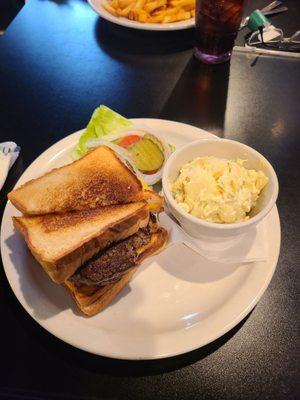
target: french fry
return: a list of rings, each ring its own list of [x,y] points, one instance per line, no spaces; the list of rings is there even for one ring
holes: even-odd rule
[[[136,10],[134,9],[135,7],[136,2],[134,1],[133,0],[131,9],[128,15],[128,18],[132,20],[137,20]]]
[[[168,15],[164,17],[163,22],[164,23],[169,23],[176,22],[189,19],[191,16],[190,12],[180,12],[174,15]]]
[[[144,23],[148,21],[149,17],[149,15],[143,10],[136,10],[137,14],[137,21],[141,22],[145,22]]]
[[[154,23],[162,23],[163,20],[165,16],[163,15],[152,16],[150,15],[147,22]]]
[[[104,1],[103,6],[107,12],[108,11],[111,14],[117,17],[118,17],[118,14],[114,8],[107,3],[105,3]]]
[[[139,21],[141,13],[142,14],[146,12],[143,10],[136,9],[132,9],[133,20],[138,21]]]
[[[191,11],[191,17],[195,17],[195,9],[194,9],[192,10]]]
[[[146,4],[144,8],[146,12],[150,13],[154,11],[156,9],[166,4],[166,0],[154,0],[156,1],[152,1]]]
[[[167,10],[167,6],[165,5],[163,6],[158,8],[154,10],[151,14],[151,16],[155,16],[163,14],[166,15],[164,14]]]
[[[129,4],[127,7],[122,10],[119,11],[118,14],[123,17],[128,17],[129,14],[133,6],[133,4]]]
[[[152,14],[155,16],[164,16],[177,14],[180,10],[178,7],[173,7],[175,8],[168,8],[164,10],[158,11],[156,11]]]
[[[128,5],[132,4],[132,0],[119,0],[119,7],[122,9],[126,8]]]
[[[134,15],[133,11],[130,11],[128,15],[128,19],[133,20],[134,20]]]
[[[171,6],[175,7],[186,8],[186,7],[191,9],[195,9],[195,0],[171,0],[170,3]]]
[[[195,9],[195,5],[193,4],[187,4],[189,5],[184,5],[180,7],[186,11],[191,11]]]
[[[110,6],[113,7],[116,11],[119,7],[119,1],[117,0],[113,0],[112,2],[111,0]]]
[[[143,10],[144,7],[147,1],[148,0],[137,0],[137,1],[134,7],[135,10]]]

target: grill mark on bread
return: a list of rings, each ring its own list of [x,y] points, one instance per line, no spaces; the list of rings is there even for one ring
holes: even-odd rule
[[[76,210],[81,210],[86,204],[90,208],[95,208],[98,206],[104,206],[120,204],[120,203],[136,201],[137,197],[136,192],[140,190],[139,185],[135,186],[135,184],[128,183],[128,185],[124,187],[124,181],[117,176],[102,172],[102,175],[96,175],[86,183],[86,188],[82,190],[80,186],[77,188],[73,186],[67,189],[68,195],[60,206],[60,209],[67,210],[71,207]],[[141,193],[140,200],[143,197]]]

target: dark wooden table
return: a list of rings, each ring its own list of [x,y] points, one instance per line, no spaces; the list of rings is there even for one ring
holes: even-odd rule
[[[192,57],[193,31],[156,33],[127,30],[100,19],[83,0],[30,0],[0,39],[0,141],[15,140],[22,148],[21,156],[11,171],[0,196],[1,216],[6,200],[6,195],[27,166],[44,150],[59,139],[85,126],[94,108],[103,102],[128,117],[148,117],[172,119],[196,125],[223,137],[239,140],[261,151],[274,165],[280,181],[280,194],[278,202],[282,226],[282,249],[277,269],[268,289],[249,317],[226,335],[210,345],[181,356],[159,361],[131,362],[114,360],[90,355],[65,344],[45,331],[27,315],[13,295],[1,265],[0,276],[1,354],[0,371],[0,398],[7,399],[287,399],[297,399],[297,324],[299,317],[296,300],[299,257],[299,213],[300,61],[284,58],[258,57],[235,54],[229,64],[210,67],[198,64]],[[283,27],[288,35],[300,28],[300,4],[298,0],[288,0],[289,13],[273,18],[274,24]],[[248,3],[248,10],[269,2],[257,0]]]

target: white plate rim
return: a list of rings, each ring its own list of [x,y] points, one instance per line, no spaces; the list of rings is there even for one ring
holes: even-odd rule
[[[47,323],[35,316],[26,302],[20,297],[15,288],[11,273],[9,269],[9,260],[5,251],[6,247],[4,241],[4,230],[6,215],[11,202],[8,201],[4,210],[1,227],[1,252],[4,270],[9,283],[16,297],[27,313],[40,325],[50,333],[57,337],[68,344],[93,354],[104,356],[112,358],[131,360],[145,360],[165,358],[183,354],[204,346],[223,336],[245,318],[256,305],[266,290],[271,280],[277,265],[280,249],[281,236],[280,231],[280,221],[276,205],[271,212],[278,227],[278,245],[274,254],[272,265],[267,274],[264,281],[260,287],[260,290],[253,296],[252,300],[245,309],[241,312],[229,323],[220,330],[205,341],[199,341],[198,345],[193,344],[180,349],[176,351],[156,354],[151,354],[151,356],[144,355],[120,354],[120,352],[104,351],[99,352],[99,350],[91,349],[90,346],[80,345],[71,339],[55,333]],[[78,136],[83,131],[81,130],[69,135],[55,143],[47,149],[30,164],[18,181],[15,186],[17,186],[25,180],[28,173],[39,162],[46,158],[50,162],[52,157],[58,154],[56,148],[61,146],[65,143],[71,142],[73,138]],[[199,128],[175,121],[156,119],[140,118],[131,120],[147,124],[165,124],[165,126],[171,126],[185,128],[189,127],[208,137],[213,137],[214,135]],[[65,147],[60,150],[64,151]]]
[[[160,31],[172,31],[189,29],[195,27],[195,22],[194,18],[185,21],[181,21],[174,23],[162,24],[156,23],[158,24],[152,23],[142,23],[135,21],[130,20],[126,18],[120,17],[116,17],[111,14],[101,5],[101,1],[106,1],[104,0],[87,0],[92,9],[103,18],[115,24],[129,28],[141,30]]]

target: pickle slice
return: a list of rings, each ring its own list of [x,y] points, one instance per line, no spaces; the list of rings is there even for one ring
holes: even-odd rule
[[[141,140],[136,143],[128,148],[127,148],[131,156],[133,161],[138,169],[142,171],[155,171],[159,170],[162,166],[164,161],[164,155],[160,148],[153,140],[145,138],[145,136]]]
[[[155,144],[158,146],[162,153],[164,153],[163,145],[162,144],[158,138],[152,134],[148,133],[146,133],[143,138],[145,139],[149,139],[150,140]]]

